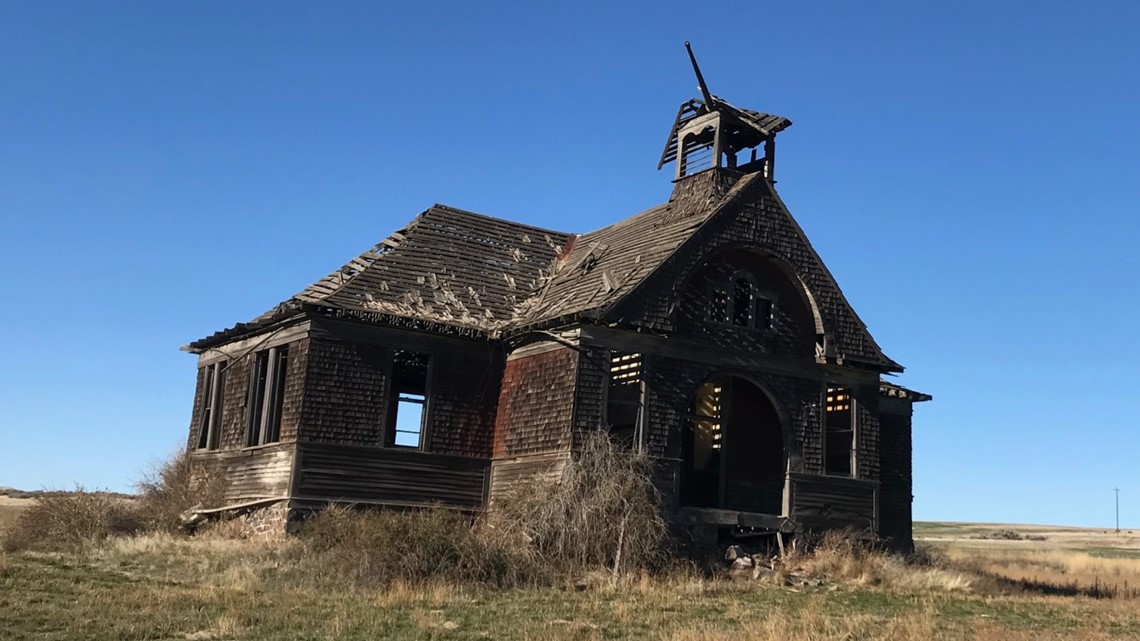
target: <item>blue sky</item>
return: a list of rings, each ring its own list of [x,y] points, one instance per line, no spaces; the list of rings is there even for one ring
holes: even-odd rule
[[[1140,61],[1134,33],[1140,6],[1132,2],[784,3],[568,3],[551,7],[481,3],[266,3],[8,2],[0,4],[0,330],[0,486],[129,488],[139,471],[185,442],[196,363],[179,345],[257,315],[373,244],[435,202],[568,231],[588,231],[666,199],[671,176],[655,166],[678,103],[696,94],[682,42],[691,39],[713,92],[736,104],[789,116],[796,125],[780,136],[779,191],[886,352],[908,368],[901,381],[937,397],[917,409],[914,444],[916,518],[1112,526],[1114,486],[1120,486],[1122,523],[1140,528],[1137,341],[1140,215]]]

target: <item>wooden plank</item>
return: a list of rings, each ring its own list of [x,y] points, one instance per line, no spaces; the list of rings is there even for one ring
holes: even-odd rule
[[[335,500],[401,504],[428,504],[436,502],[471,507],[482,505],[489,460],[386,448],[325,444],[303,443],[298,446],[302,454],[296,474],[296,492],[298,496]]]

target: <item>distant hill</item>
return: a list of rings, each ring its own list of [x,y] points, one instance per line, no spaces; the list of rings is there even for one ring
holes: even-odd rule
[[[5,496],[15,499],[32,499],[42,496],[49,496],[71,494],[78,490],[34,490],[30,491],[7,487],[0,486],[0,496]],[[119,498],[130,499],[137,498],[136,495],[118,492],[111,492],[98,490],[94,490],[93,493]]]

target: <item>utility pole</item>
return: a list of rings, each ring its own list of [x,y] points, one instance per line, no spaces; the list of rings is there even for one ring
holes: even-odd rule
[[[1116,534],[1119,535],[1119,496],[1120,490],[1117,486],[1114,489],[1116,500],[1115,502],[1116,506]]]

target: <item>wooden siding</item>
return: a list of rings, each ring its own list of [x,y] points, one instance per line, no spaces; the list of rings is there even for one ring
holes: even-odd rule
[[[247,446],[249,417],[247,409],[251,380],[251,371],[256,352],[248,350],[235,356],[224,364],[225,377],[221,395],[221,416],[219,421],[218,450],[236,450]],[[280,442],[284,443],[296,441],[301,422],[302,396],[305,390],[310,340],[305,338],[288,343],[289,353],[281,415],[280,432]],[[198,381],[192,413],[189,446],[196,447],[201,427],[201,412],[205,394],[204,385],[204,368],[200,367],[198,371]],[[216,362],[218,358],[213,358],[208,362]]]
[[[495,353],[486,343],[480,353],[433,353],[432,378],[430,385],[430,409],[429,452],[484,458],[491,458],[494,427],[503,369],[502,351]]]
[[[507,360],[499,399],[494,438],[494,454],[496,458],[568,450],[570,446],[575,394],[578,353],[567,346]]]
[[[390,350],[384,347],[312,338],[310,344],[306,386],[304,393],[300,439],[350,445],[379,445],[382,441],[382,431],[387,413],[386,382],[390,365]]]
[[[880,445],[881,477],[880,504],[880,535],[889,540],[898,548],[908,550],[912,545],[912,405],[910,401],[891,398],[881,398],[879,403],[881,432]]]
[[[732,350],[738,354],[787,356],[809,365],[815,362],[815,321],[809,302],[804,296],[802,284],[789,275],[791,266],[778,266],[778,259],[738,247],[715,256],[693,276],[678,303],[676,317],[678,333],[698,339],[719,349]],[[758,295],[773,302],[769,327],[743,327],[711,318],[713,287],[726,287],[731,297],[734,276],[743,271],[754,279]]]
[[[293,496],[301,500],[348,501],[395,505],[426,505],[438,503],[463,507],[477,507],[483,504],[489,465],[489,460],[427,453],[412,450],[317,443],[300,443],[298,447],[298,462],[295,476]]]
[[[674,311],[693,275],[726,250],[745,247],[768,252],[790,266],[815,300],[828,341],[828,356],[864,362],[878,368],[897,371],[900,367],[884,355],[843,295],[836,282],[770,183],[760,175],[744,175],[723,198],[707,201],[704,209],[698,209],[682,242],[649,275],[639,270],[632,279],[616,267],[614,277],[620,282],[637,283],[636,288],[607,308],[602,320],[619,320],[623,323],[666,333],[674,333],[678,316]],[[704,180],[703,172],[677,182],[678,190],[687,182]],[[736,172],[718,169],[710,172],[730,176]],[[606,269],[605,261],[599,261],[596,270]],[[624,256],[625,252],[611,250],[615,255]]]
[[[497,498],[507,495],[512,489],[522,486],[530,482],[544,480],[555,480],[559,478],[570,455],[569,451],[493,460],[491,464],[490,498],[493,502]]]
[[[275,444],[266,446],[236,450],[199,451],[192,454],[192,466],[196,471],[223,475],[228,481],[225,497],[230,504],[259,499],[284,497],[288,495],[295,454],[293,444]]]
[[[792,474],[790,489],[791,518],[800,526],[812,529],[849,527],[877,531],[877,511],[878,483],[846,478],[799,474]]]

